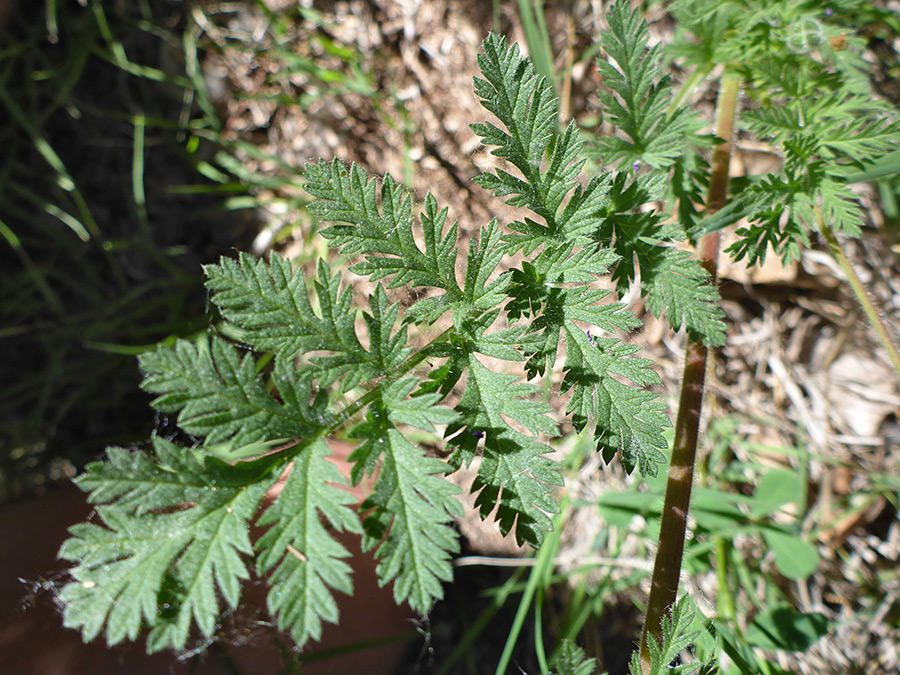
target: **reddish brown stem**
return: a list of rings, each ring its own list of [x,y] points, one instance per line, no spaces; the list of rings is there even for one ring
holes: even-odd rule
[[[701,342],[688,341],[684,373],[675,428],[675,437],[666,490],[658,548],[640,649],[642,666],[647,673],[650,664],[649,637],[660,643],[662,635],[661,621],[675,603],[681,568],[702,408],[708,350]],[[719,95],[717,118],[717,136],[723,140],[716,148],[713,158],[711,178],[706,205],[707,214],[714,213],[726,205],[733,130],[740,80],[736,75],[726,73],[722,79]],[[711,276],[712,284],[716,281],[719,246],[719,232],[704,236],[699,245],[701,263]]]

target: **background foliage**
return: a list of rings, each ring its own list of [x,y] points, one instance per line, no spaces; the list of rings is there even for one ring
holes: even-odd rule
[[[195,37],[215,35],[211,25],[200,32],[191,21],[162,31],[161,4],[139,4],[133,13],[97,10],[101,3],[91,3],[87,12],[62,4],[53,23],[80,36],[63,44],[84,49],[61,58],[59,51],[42,47],[51,20],[12,25],[31,27],[17,35],[4,79],[4,106],[14,123],[6,128],[15,151],[9,154],[3,187],[3,220],[9,264],[1,264],[4,288],[17,289],[3,309],[7,354],[4,363],[4,409],[11,417],[4,436],[14,480],[5,483],[10,493],[29,489],[20,470],[28,465],[31,477],[45,476],[52,456],[80,465],[103,445],[146,435],[131,422],[143,418],[145,431],[151,421],[137,392],[131,353],[168,336],[187,335],[209,323],[206,317],[198,319],[205,296],[192,269],[232,245],[232,234],[221,233],[222,213],[220,196],[228,195],[226,206],[299,205],[306,200],[292,192],[295,170],[278,162],[256,175],[247,169],[264,161],[245,140],[226,133],[198,66]],[[853,454],[822,452],[808,410],[820,387],[811,378],[817,366],[832,374],[831,361],[788,361],[787,379],[780,378],[777,363],[789,352],[805,354],[786,333],[842,331],[843,339],[865,343],[843,329],[848,301],[800,277],[780,281],[781,289],[751,280],[749,296],[728,285],[725,306],[730,325],[747,326],[745,336],[772,320],[781,342],[766,359],[740,351],[738,342],[725,348],[730,369],[720,373],[730,401],[719,408],[732,413],[711,434],[712,450],[704,480],[710,492],[698,494],[696,517],[700,539],[687,552],[694,574],[720,574],[720,588],[732,587],[734,598],[719,597],[721,615],[757,616],[743,631],[720,633],[733,660],[753,664],[747,645],[803,654],[823,632],[853,641],[857,661],[865,661],[894,639],[890,621],[867,643],[839,628],[838,616],[847,624],[889,614],[895,601],[891,581],[879,564],[863,563],[874,551],[891,561],[896,481],[891,481],[891,453],[876,462],[867,448],[890,447],[891,414],[882,415],[875,446],[841,441]],[[429,135],[409,122],[408,106],[380,81],[375,49],[359,42],[335,40],[333,29],[311,14],[290,15],[264,12],[265,38],[277,44],[282,65],[264,85],[301,79],[304,84],[279,95],[303,109],[320,112],[334,101],[364,99],[371,116],[361,112],[356,129],[386,121],[407,155],[401,166],[415,166],[418,145],[428,146]],[[881,93],[891,97],[890,82],[897,56],[889,47],[897,19],[877,3],[853,2],[837,6],[801,2],[779,43],[798,51],[836,42],[834,53],[859,89],[871,75]],[[623,588],[632,588],[643,574],[590,566],[572,574],[571,588],[562,609],[557,609],[554,634],[587,636]],[[773,71],[760,67],[751,73],[760,107],[751,113],[757,135],[781,125],[771,138],[782,144],[788,132],[801,130],[796,149],[810,158],[822,157],[822,146],[843,132],[842,121],[852,108],[814,117],[816,125],[798,126],[796,111],[766,91],[772,85],[755,76]],[[652,482],[649,491],[577,499],[578,505],[601,510],[605,523],[595,536],[599,546],[587,555],[636,545],[621,532],[646,520],[653,531]],[[877,184],[877,198],[887,217],[879,227],[840,203],[856,199],[842,192],[835,212],[867,235],[878,233],[886,247],[867,243],[877,296],[896,285],[883,253],[896,240],[896,177],[888,175]],[[610,142],[622,153],[621,168],[629,171],[637,160],[654,169],[665,168],[666,154],[688,137],[688,119],[676,117],[666,147],[631,158],[639,130]],[[795,199],[792,185],[809,181],[828,187],[829,170],[815,171],[817,159],[786,167],[791,179],[780,183],[745,181],[749,195]],[[715,36],[713,42],[681,40],[673,53],[675,78],[694,64],[726,59],[735,47]],[[831,624],[820,623],[811,610],[792,615],[804,585],[827,595],[850,587],[860,603],[850,606],[817,605]],[[757,231],[734,246],[752,257],[767,237],[809,266],[796,242],[807,236],[801,228],[770,234]],[[605,109],[575,103],[575,116],[588,124],[593,113],[636,99],[614,72],[606,72]],[[372,365],[349,349],[341,361],[323,364],[321,370],[349,382],[370,376]],[[626,226],[635,226],[639,242],[660,222],[647,214],[611,214],[609,229],[621,243]],[[330,61],[293,54],[287,38],[297,21],[312,35],[311,44]],[[681,27],[699,33],[727,21],[690,22],[707,16],[688,3],[680,3]],[[554,40],[558,53],[573,52],[571,73],[590,56],[585,35],[571,43]],[[234,509],[223,492],[222,501],[202,504],[210,519],[196,524],[202,531],[220,515],[226,528]],[[86,151],[66,147],[82,138],[91,119],[109,152]],[[786,402],[748,409],[740,401],[784,386]],[[672,275],[641,279],[649,308],[655,312],[653,288],[666,295]],[[853,489],[824,495],[819,489],[847,471],[855,481]],[[188,615],[174,614],[159,639],[163,642],[183,634]],[[523,313],[532,301],[533,279],[524,274],[516,281]],[[832,83],[811,76],[798,81],[824,101]],[[877,66],[861,75],[850,56],[864,46]],[[652,87],[632,110],[650,115],[661,110]],[[156,42],[161,34],[169,47],[187,57],[167,67]],[[100,103],[95,90],[81,95],[77,83],[87,76],[112,95]],[[535,338],[532,362],[535,372],[551,363],[544,344]],[[793,642],[771,638],[804,621],[809,624],[803,638]],[[150,179],[152,165],[159,164],[177,189],[165,189]],[[844,565],[828,562],[811,581],[805,581],[817,557],[810,549]],[[116,413],[100,413],[101,393],[116,393]],[[390,326],[390,302],[378,300],[370,307],[373,318],[381,311]],[[540,597],[559,580],[548,573],[530,597]],[[195,401],[197,434],[204,434],[205,402]],[[236,567],[221,569],[222,588],[234,588]],[[265,564],[289,584],[291,570],[270,559]],[[104,162],[115,170],[80,168],[85,156]],[[268,520],[281,524],[286,503],[272,505]],[[550,25],[565,28],[565,15],[548,7]],[[627,259],[617,268],[622,291],[630,279]],[[120,415],[122,396],[135,399],[134,414]],[[300,524],[283,523],[283,536],[303,536]],[[365,421],[357,434],[371,436],[382,421]],[[841,521],[834,513],[853,518],[859,530],[828,524]],[[236,360],[233,372],[250,377],[253,365]],[[349,526],[338,503],[328,507],[336,522]],[[106,421],[116,417],[128,421],[122,431],[110,431]],[[184,194],[203,195],[219,192],[214,200],[188,202]],[[735,12],[742,26],[753,27],[754,14]],[[644,256],[670,251],[649,240]],[[272,96],[261,88],[245,100],[264,102]],[[688,176],[693,167],[683,166],[684,189],[698,189]],[[185,178],[172,181],[172,166],[186,166]],[[399,347],[384,349],[385,359],[402,359]],[[652,184],[649,170],[643,179],[649,195],[663,186]],[[297,490],[289,497],[297,503],[316,497]],[[737,383],[747,372],[757,376],[757,386]],[[392,278],[414,279],[417,271],[397,270]],[[871,592],[858,593],[855,580],[861,574]],[[525,247],[536,232],[526,227],[519,242]],[[284,618],[301,609],[286,606],[275,608]],[[395,174],[411,185],[413,172],[400,169]],[[447,149],[441,158],[469,167]],[[603,48],[607,54],[628,47],[607,42]],[[839,416],[830,418],[837,432],[847,432]],[[801,549],[796,534],[815,531]],[[208,54],[226,51],[212,41],[205,45]],[[333,282],[327,274],[317,276],[321,286],[328,289]],[[840,27],[861,26],[858,40]],[[755,202],[763,215],[774,212],[767,202]],[[201,217],[186,216],[184,205],[190,203]],[[772,554],[768,559],[757,554],[764,542]],[[369,166],[380,174],[385,170],[377,158]],[[728,568],[716,567],[715,558],[730,560]],[[722,51],[697,54],[712,43]],[[119,188],[102,176],[121,176]],[[370,275],[380,268],[370,265],[359,270]],[[485,187],[502,189],[502,177]],[[856,98],[856,104],[867,108],[868,98]],[[339,131],[349,135],[354,127],[349,123]],[[296,238],[309,242],[308,228]],[[189,462],[178,473],[192,475]],[[248,53],[264,49],[249,42]],[[770,455],[782,458],[773,470]],[[121,384],[116,371],[132,379]],[[165,88],[172,98],[154,95]],[[56,473],[68,469],[56,461]],[[307,149],[305,157],[323,153]],[[191,241],[179,249],[186,233]],[[453,169],[444,172],[452,184]],[[677,253],[667,264],[677,266]],[[24,81],[29,91],[16,90]],[[663,20],[650,28],[665,28]],[[41,72],[38,78],[20,75]],[[197,104],[184,106],[192,96]]]

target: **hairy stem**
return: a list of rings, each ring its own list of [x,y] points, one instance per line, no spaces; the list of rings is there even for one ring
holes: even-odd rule
[[[884,323],[861,281],[830,226],[825,222],[820,209],[816,207],[815,215],[819,229],[823,234],[832,254],[836,259],[846,275],[851,288],[888,355],[895,370],[900,378],[900,355],[888,332]]]
[[[702,342],[688,341],[683,379],[676,422],[674,446],[668,476],[658,547],[640,648],[641,663],[646,673],[649,668],[650,661],[649,638],[661,643],[661,621],[675,603],[680,575],[701,415],[708,350]],[[740,80],[736,74],[725,72],[721,82],[718,103],[716,134],[724,141],[717,146],[713,158],[711,179],[706,204],[706,213],[712,215],[726,204],[733,130]],[[705,235],[700,241],[699,250],[702,265],[710,273],[712,284],[716,281],[719,244],[719,232]]]

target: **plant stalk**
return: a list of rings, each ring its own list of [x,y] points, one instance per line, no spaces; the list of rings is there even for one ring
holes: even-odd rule
[[[644,672],[648,672],[650,665],[649,641],[651,637],[659,644],[662,640],[662,620],[675,604],[681,569],[700,423],[708,353],[708,348],[701,342],[688,341],[683,379],[675,428],[675,436],[667,483],[658,547],[640,648],[641,661]],[[711,179],[705,209],[710,216],[726,204],[734,123],[741,79],[727,70],[721,80],[715,133],[723,142],[717,146],[713,156]],[[699,244],[700,262],[711,276],[711,284],[716,282],[719,247],[719,232],[704,235]]]
[[[851,288],[888,355],[895,370],[900,378],[900,355],[887,330],[883,321],[855,270],[837,239],[835,234],[829,224],[825,223],[821,211],[817,206],[815,213],[819,230],[823,233],[832,254],[836,259],[844,272]]]

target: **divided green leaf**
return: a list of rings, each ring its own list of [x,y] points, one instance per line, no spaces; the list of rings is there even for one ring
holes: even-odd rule
[[[447,209],[438,210],[436,200],[430,195],[426,196],[425,210],[421,218],[425,251],[420,250],[413,233],[412,203],[409,195],[387,174],[381,182],[380,207],[375,180],[368,178],[361,167],[354,165],[348,170],[338,159],[331,162],[320,161],[305,168],[306,191],[318,199],[310,205],[310,211],[325,221],[344,223],[327,228],[322,233],[333,246],[340,248],[345,255],[363,255],[366,260],[351,267],[351,271],[378,280],[392,275],[389,288],[404,286],[439,288],[452,297],[459,295],[454,269],[456,260],[457,228],[455,224],[445,231]]]
[[[328,423],[324,398],[318,397],[312,402],[309,383],[298,380],[294,375],[292,367],[284,357],[276,357],[271,381],[280,387],[282,401],[277,401],[271,394],[257,372],[257,362],[247,353],[242,358],[234,345],[214,336],[209,343],[179,340],[172,346],[164,346],[140,356],[140,366],[144,373],[142,388],[159,396],[151,403],[158,411],[166,413],[178,413],[178,424],[187,433],[205,437],[208,445],[229,441],[236,445],[281,438],[311,435]]]
[[[626,135],[627,139],[617,136],[605,136],[599,139],[597,151],[606,164],[630,167],[633,163],[644,164],[659,169],[669,168],[684,154],[688,143],[697,130],[695,118],[686,107],[671,108],[672,95],[668,77],[662,74],[662,47],[658,44],[648,48],[648,26],[639,13],[627,3],[617,2],[612,4],[607,15],[609,30],[600,35],[600,44],[610,60],[600,57],[596,61],[605,86],[599,93],[605,114],[614,127]]]
[[[449,443],[457,449],[450,461],[457,466],[469,466],[474,460],[480,445],[481,457],[473,490],[479,494],[475,502],[484,518],[498,508],[496,518],[503,535],[515,527],[516,540],[538,546],[550,525],[549,515],[559,509],[552,492],[563,483],[556,463],[545,456],[550,448],[537,440],[536,434],[557,435],[557,427],[547,415],[549,408],[529,398],[535,389],[530,385],[516,382],[517,376],[497,373],[488,369],[473,355],[468,355],[468,380],[462,397],[456,407],[460,419],[448,428]],[[520,428],[532,433],[527,436]]]
[[[62,594],[66,624],[115,644],[149,629],[148,649],[186,649],[211,640],[222,614],[233,610],[252,568],[269,585],[268,608],[276,624],[302,646],[321,637],[324,624],[339,620],[335,594],[354,592],[347,535],[360,536],[363,550],[374,550],[380,584],[393,584],[394,599],[425,615],[443,594],[460,541],[452,521],[462,510],[448,472],[473,466],[476,507],[519,541],[538,547],[551,526],[563,477],[550,443],[562,426],[593,429],[598,449],[651,476],[664,461],[665,405],[651,389],[660,383],[650,363],[620,338],[641,324],[623,304],[610,300],[608,275],[621,293],[640,279],[648,308],[707,344],[722,344],[725,329],[708,273],[674,243],[684,239],[684,228],[645,206],[666,198],[669,172],[679,176],[677,194],[688,194],[702,182],[703,166],[683,159],[696,130],[681,108],[669,110],[670,93],[657,48],[647,48],[647,27],[622,3],[614,4],[605,41],[606,114],[628,138],[600,140],[606,162],[617,166],[639,160],[646,170],[606,171],[582,177],[587,162],[581,133],[573,122],[560,130],[558,102],[552,85],[504,38],[491,34],[484,43],[474,90],[495,119],[471,126],[504,165],[477,178],[481,186],[530,213],[505,226],[495,218],[464,238],[430,193],[418,211],[408,191],[389,175],[371,179],[360,166],[321,160],[304,169],[311,212],[328,224],[320,233],[353,262],[349,270],[367,279],[354,287],[322,259],[311,275],[275,253],[263,261],[244,254],[205,267],[212,302],[222,319],[209,339],[162,346],[140,357],[143,385],[158,411],[175,416],[180,430],[198,439],[193,449],[154,437],[152,455],[111,448],[106,461],[92,464],[78,482],[96,504],[100,522],[77,525],[60,555],[76,564]],[[822,209],[852,225],[851,198],[825,168],[817,174]],[[828,150],[861,161],[884,142],[876,128],[864,138],[828,135]],[[359,442],[349,458],[351,483],[366,493],[358,509],[325,441],[336,435]],[[553,418],[527,378],[543,375],[567,397],[569,421]],[[784,183],[767,187],[795,209],[812,209]],[[584,672],[581,654],[571,649],[560,668]],[[562,382],[552,380],[557,359],[564,359]],[[430,449],[443,443],[450,452],[446,459]],[[254,542],[249,535],[251,524],[262,528]]]
[[[407,602],[414,610],[424,613],[444,594],[440,584],[451,580],[450,554],[458,551],[458,536],[450,525],[453,515],[461,515],[461,504],[454,498],[459,489],[442,477],[447,471],[446,464],[425,454],[408,440],[397,425],[406,425],[434,431],[433,423],[444,424],[456,419],[452,411],[435,403],[441,397],[435,393],[407,399],[416,383],[415,378],[405,378],[383,389],[380,400],[371,406],[365,420],[351,430],[350,437],[363,440],[350,459],[356,463],[353,469],[354,482],[359,482],[364,472],[373,473],[378,465],[379,473],[372,493],[362,504],[365,551],[376,547],[379,578],[385,583],[394,581],[394,596],[398,603]]]
[[[192,453],[156,437],[152,457],[111,447],[107,463],[93,463],[77,481],[95,503],[106,503],[96,508],[100,522],[75,525],[59,556],[77,564],[71,571],[72,580],[60,593],[66,627],[80,629],[86,642],[103,633],[109,645],[136,638],[145,625],[152,628],[147,640],[148,652],[187,647],[194,625],[206,640],[212,637],[223,608],[234,609],[239,601],[241,584],[249,575],[245,559],[252,551],[247,527],[264,493],[275,479],[271,471],[248,471],[246,467],[232,467],[208,456],[196,459]]]
[[[334,539],[328,529],[359,534],[363,531],[358,517],[352,507],[358,501],[341,487],[346,482],[336,466],[327,459],[331,451],[322,439],[317,439],[297,456],[276,499],[258,520],[260,526],[272,525],[256,543],[258,572],[269,577],[268,608],[276,618],[279,629],[288,631],[299,646],[321,638],[322,622],[337,623],[339,618],[332,590],[352,595],[353,588],[350,565],[344,560],[351,555],[344,546]]]

